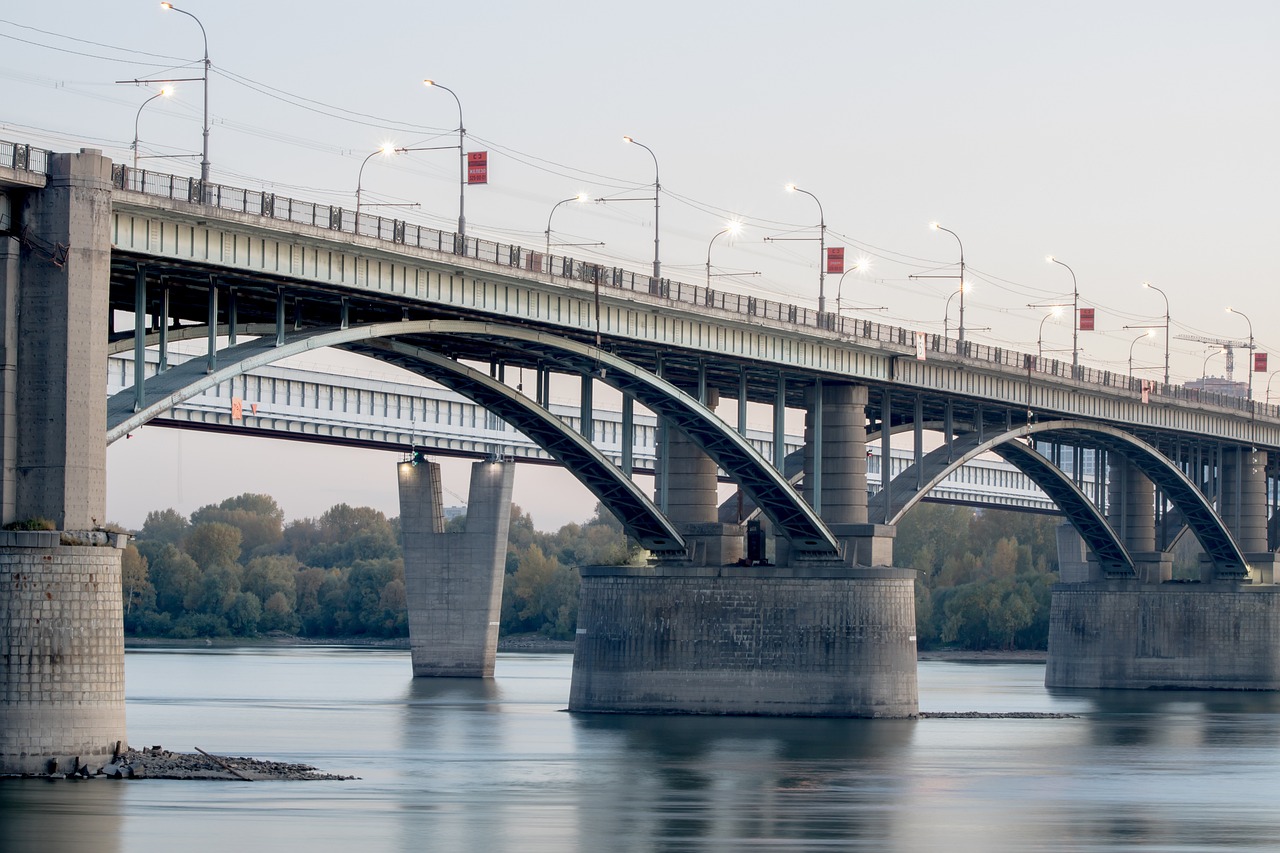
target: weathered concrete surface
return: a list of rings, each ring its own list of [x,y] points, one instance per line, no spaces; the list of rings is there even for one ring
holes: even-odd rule
[[[490,677],[494,676],[515,463],[484,461],[473,463],[465,531],[460,533],[445,533],[439,467],[438,463],[400,464],[398,473],[411,655],[414,676]]]
[[[53,758],[66,768],[76,756],[83,762],[110,757],[118,742],[125,742],[124,663],[120,550],[112,547],[60,546],[58,532],[0,532],[0,662],[0,773],[43,773]]]
[[[910,717],[918,711],[913,571],[889,568],[657,567],[584,567],[569,710],[597,712],[863,717]]]
[[[1280,586],[1181,584],[1142,585],[1124,580],[1055,585],[1052,599],[1046,686],[1081,688],[1166,688],[1280,690]]]

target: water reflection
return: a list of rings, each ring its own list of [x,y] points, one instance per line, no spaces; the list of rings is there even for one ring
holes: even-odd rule
[[[1280,741],[1280,729],[1276,725],[1280,712],[1280,693],[1165,690],[1071,690],[1056,688],[1049,691],[1055,696],[1083,701],[1093,744],[1100,746],[1166,748],[1197,746],[1225,748],[1273,745]]]
[[[903,780],[894,770],[904,759],[916,725],[913,721],[575,714],[572,721],[579,751],[608,758],[610,773],[623,776],[622,784],[590,790],[581,800],[579,832],[586,837],[648,838],[655,849],[682,847],[690,838],[755,843],[802,839],[844,843],[889,837]]]
[[[123,788],[132,783],[99,779],[81,781],[9,778],[0,780],[0,851],[73,850],[86,847],[107,853],[115,853],[121,849],[120,831]]]

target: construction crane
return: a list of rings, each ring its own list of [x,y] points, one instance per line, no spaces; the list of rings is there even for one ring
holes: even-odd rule
[[[1228,381],[1233,381],[1234,357],[1234,348],[1241,348],[1252,349],[1252,342],[1247,341],[1213,338],[1192,335],[1180,334],[1175,336],[1178,339],[1199,342],[1219,346],[1225,351],[1226,377]]]

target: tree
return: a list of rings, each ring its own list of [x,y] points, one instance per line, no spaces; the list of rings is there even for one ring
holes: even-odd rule
[[[208,505],[192,513],[191,525],[214,522],[226,524],[237,528],[241,533],[241,549],[246,559],[254,555],[277,551],[283,540],[283,511],[272,498],[266,495],[246,493],[237,497],[229,498],[216,505]]]
[[[205,571],[215,566],[228,566],[235,565],[241,552],[241,534],[238,528],[219,522],[206,522],[194,526],[182,544],[184,549]]]
[[[154,609],[156,604],[156,590],[149,577],[147,560],[139,551],[133,542],[127,545],[122,554],[121,566],[122,572],[122,594],[124,609],[124,616],[127,622],[136,612],[140,614]]]
[[[165,543],[175,545],[179,544],[186,535],[190,526],[187,518],[171,508],[163,510],[148,512],[139,535],[140,539],[154,543]]]
[[[200,583],[201,575],[200,568],[189,555],[170,544],[162,544],[156,547],[140,548],[148,561],[148,574],[156,592],[156,605],[158,609],[179,618],[186,612],[185,601]]]
[[[576,625],[579,577],[575,569],[563,566],[555,557],[547,558],[538,545],[532,545],[520,561],[520,565],[512,579],[514,586],[514,597],[517,602],[517,614],[522,619],[539,623],[538,631],[555,638],[568,639],[573,635]]]

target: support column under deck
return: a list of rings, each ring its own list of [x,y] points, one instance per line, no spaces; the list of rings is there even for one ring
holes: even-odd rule
[[[663,421],[659,428],[665,434],[665,440],[659,440],[659,447],[665,448],[666,455],[657,460],[660,481],[662,472],[666,472],[667,492],[666,515],[677,525],[689,544],[689,560],[695,564],[717,566],[735,563],[742,558],[744,551],[743,531],[740,525],[723,524],[718,521],[718,480],[716,464],[700,447],[680,431]],[[708,388],[704,405],[714,411],[718,403],[718,392]]]
[[[510,462],[481,461],[472,466],[465,530],[459,533],[445,533],[439,463],[400,463],[398,475],[413,676],[492,677],[494,673],[515,464]]]

